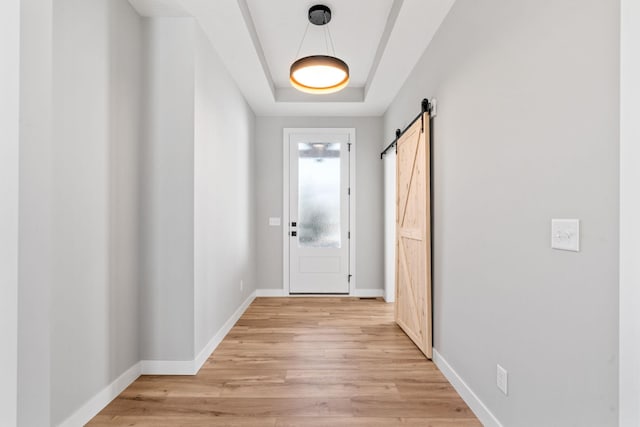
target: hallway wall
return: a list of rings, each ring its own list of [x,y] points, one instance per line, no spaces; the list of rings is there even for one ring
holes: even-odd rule
[[[51,321],[51,296],[53,285],[52,269],[53,257],[52,215],[53,203],[52,165],[53,161],[52,124],[52,32],[53,0],[20,0],[20,135],[19,160],[18,293],[18,426],[50,425],[51,347],[50,343]]]
[[[255,116],[217,54],[199,26],[194,25],[195,37],[195,62],[194,207],[194,275],[195,355],[199,354],[256,288],[255,271],[255,229],[254,224],[255,196],[254,192]]]
[[[0,284],[0,340],[3,344],[0,350],[0,425],[15,425],[17,421],[18,345],[18,257],[19,145],[19,102],[20,40],[20,2],[15,0],[5,2],[0,19],[0,62]]]
[[[145,18],[144,25],[145,72],[143,140],[141,168],[141,229],[140,233],[142,265],[141,280],[141,358],[146,361],[175,362],[192,362],[255,289],[254,268],[255,249],[250,240],[253,233],[253,168],[255,116],[194,18]]]
[[[141,330],[140,348],[142,360],[189,360],[194,358],[194,158],[194,23],[192,18],[144,18],[143,23],[143,73],[146,77],[143,86],[143,112],[140,172],[140,252],[141,256],[140,289],[141,300],[139,317]]]
[[[53,262],[51,297],[51,423],[56,426],[139,360],[138,295],[138,196],[137,187],[141,69],[140,55],[140,18],[126,0],[55,0],[53,14],[53,105],[52,200],[53,212],[51,229]]]
[[[196,368],[194,358],[209,347],[221,329],[254,291],[254,248],[249,240],[253,232],[253,153],[255,116],[193,18],[142,19],[125,0],[56,0],[53,13],[53,88],[54,126],[51,158],[52,222],[42,234],[52,238],[51,332],[51,388],[45,387],[42,394],[51,402],[51,424],[78,424],[115,390],[140,373],[147,363],[160,362],[159,372],[171,371],[173,366]]]
[[[640,112],[640,51],[637,44],[640,36],[640,2],[632,0],[622,0],[621,5],[621,143],[620,150],[620,274],[620,366],[619,370],[620,410],[620,427],[632,427],[640,425],[640,309],[640,264],[638,260],[640,253],[640,229],[637,225],[637,221],[640,216],[640,193],[638,189],[640,185],[640,143],[640,123],[638,119]]]
[[[435,97],[438,101],[437,117],[433,120],[434,174],[434,347],[504,426],[578,425],[583,426],[616,426],[618,413],[618,270],[619,76],[619,1],[556,1],[458,0],[430,45],[385,115],[385,136],[402,127],[417,113],[422,97]],[[559,251],[549,248],[551,218],[581,218],[581,253]],[[509,371],[509,396],[504,396],[496,386],[496,363]]]

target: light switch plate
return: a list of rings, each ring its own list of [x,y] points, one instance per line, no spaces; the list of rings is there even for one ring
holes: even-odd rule
[[[552,219],[551,232],[551,247],[555,249],[570,251],[579,252],[580,248],[580,221],[577,219]]]
[[[279,217],[270,217],[269,220],[269,225],[272,226],[280,226],[281,224],[281,218]]]

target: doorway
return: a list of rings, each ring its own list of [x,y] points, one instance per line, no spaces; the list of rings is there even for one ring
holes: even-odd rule
[[[285,291],[291,294],[338,294],[349,295],[354,287],[353,265],[355,242],[354,212],[355,188],[353,169],[355,154],[355,130],[350,128],[344,129],[296,129],[286,128],[284,132],[284,191],[283,216],[285,223],[283,228],[284,268]]]

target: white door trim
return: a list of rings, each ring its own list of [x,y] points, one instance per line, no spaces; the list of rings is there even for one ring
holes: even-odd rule
[[[640,394],[640,270],[637,261],[640,251],[640,228],[636,225],[640,209],[640,197],[638,197],[638,186],[640,182],[640,172],[637,167],[640,157],[638,142],[640,135],[640,125],[637,120],[637,116],[640,111],[640,81],[637,76],[640,69],[640,56],[637,49],[637,41],[640,34],[640,6],[637,1],[623,0],[621,4],[621,44],[620,117],[620,206],[619,259],[620,263],[619,314],[619,425],[623,427],[640,425],[640,409],[638,405]]]
[[[283,180],[282,184],[283,192],[282,228],[283,258],[283,287],[286,296],[290,295],[289,264],[289,258],[290,254],[289,245],[289,211],[290,189],[289,185],[290,171],[289,158],[290,160],[289,141],[289,136],[296,133],[323,134],[329,134],[344,133],[349,135],[350,150],[349,165],[349,176],[351,192],[349,199],[349,217],[351,237],[349,241],[349,270],[351,275],[351,279],[349,283],[349,296],[355,295],[356,283],[357,278],[355,273],[356,269],[356,207],[356,133],[355,128],[283,128]]]

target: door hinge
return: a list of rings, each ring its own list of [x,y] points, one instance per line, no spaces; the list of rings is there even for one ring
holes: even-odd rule
[[[349,186],[348,191],[348,195],[351,195],[351,190]]]
[[[348,232],[348,239],[352,238],[351,237],[351,234],[349,230]]]
[[[348,276],[348,283],[352,282],[351,281],[351,279],[352,275],[350,273]]]
[[[351,143],[347,143],[348,151],[349,153],[351,150]]]

